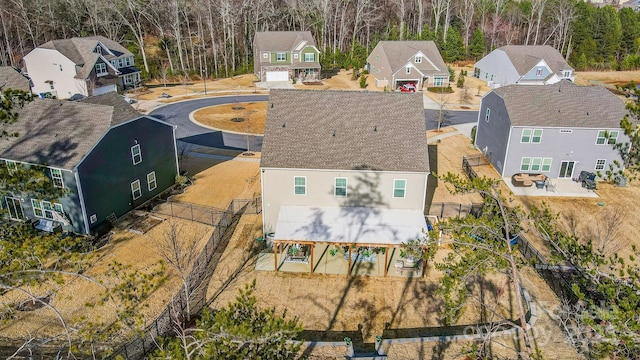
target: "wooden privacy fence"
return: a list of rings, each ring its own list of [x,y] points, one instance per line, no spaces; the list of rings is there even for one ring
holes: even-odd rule
[[[437,216],[442,219],[443,218],[464,217],[470,214],[479,217],[482,213],[483,203],[470,203],[466,204],[458,203],[442,202],[437,203],[432,203],[429,209],[428,215],[433,215]]]

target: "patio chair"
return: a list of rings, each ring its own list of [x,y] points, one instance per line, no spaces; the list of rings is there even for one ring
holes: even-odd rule
[[[548,192],[556,192],[556,185],[551,182],[551,181],[547,179],[546,183],[545,184],[547,193]]]

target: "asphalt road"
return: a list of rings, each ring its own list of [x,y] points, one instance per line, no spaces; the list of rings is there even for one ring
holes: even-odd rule
[[[239,150],[247,150],[247,135],[217,131],[202,127],[190,121],[189,114],[194,111],[204,107],[239,102],[268,101],[268,95],[239,95],[237,96],[230,96],[206,98],[173,103],[159,108],[151,112],[150,115],[173,125],[177,125],[176,134],[177,140],[197,145],[226,149]],[[263,136],[249,135],[249,150],[254,151],[261,151]]]
[[[226,149],[247,150],[247,137],[249,141],[249,151],[261,151],[263,136],[237,134],[208,129],[200,126],[190,121],[189,114],[194,111],[204,107],[239,102],[268,101],[268,95],[239,95],[235,96],[216,97],[184,101],[169,104],[152,111],[150,115],[176,126],[176,139],[182,141],[196,145]],[[445,114],[445,121],[441,126],[446,126],[477,122],[478,111],[455,111],[447,110]],[[428,130],[437,128],[438,110],[425,110],[425,125]]]

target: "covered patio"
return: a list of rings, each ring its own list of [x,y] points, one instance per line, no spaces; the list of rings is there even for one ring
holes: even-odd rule
[[[428,226],[423,213],[417,210],[355,207],[325,207],[283,206],[280,210],[275,233],[270,241],[274,252],[261,254],[256,269],[267,270],[332,274],[411,277],[424,276],[426,267],[420,256],[412,257],[401,247],[405,242],[426,237]]]

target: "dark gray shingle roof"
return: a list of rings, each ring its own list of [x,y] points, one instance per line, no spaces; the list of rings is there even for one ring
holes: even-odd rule
[[[568,70],[572,69],[558,51],[549,45],[508,45],[497,49],[504,51],[510,59],[517,71],[521,76],[530,71],[542,58],[556,74],[562,74],[562,70]]]
[[[6,137],[0,138],[0,157],[13,160],[46,165],[67,169],[72,169],[81,159],[98,141],[111,125],[113,107],[86,103],[47,99],[36,99],[19,110],[19,118],[17,122],[7,127],[7,132],[19,132],[19,137]]]
[[[0,66],[0,88],[7,89],[21,90],[25,91],[30,92],[30,84],[29,79],[20,73],[15,68],[8,66]]]
[[[448,70],[435,43],[432,41],[380,41],[377,46],[381,46],[387,58],[392,71],[394,72],[400,69],[409,62],[418,51],[422,52],[437,68],[437,73],[448,74]],[[428,63],[423,61],[423,64],[414,64],[421,70],[427,70],[432,68]]]
[[[511,85],[491,90],[503,98],[512,126],[535,126],[581,128],[619,128],[621,120],[627,112],[623,101],[605,88],[597,86],[579,86],[565,80],[552,85],[534,86]]]
[[[141,114],[137,111],[128,103],[124,100],[122,96],[115,92],[111,92],[91,97],[79,101],[82,102],[92,104],[109,106],[113,108],[113,116],[111,120],[111,125],[115,125],[141,116]]]
[[[262,153],[261,166],[273,168],[332,169],[346,170],[367,168],[388,171],[429,172],[422,94],[414,94],[350,91],[271,90]]]

